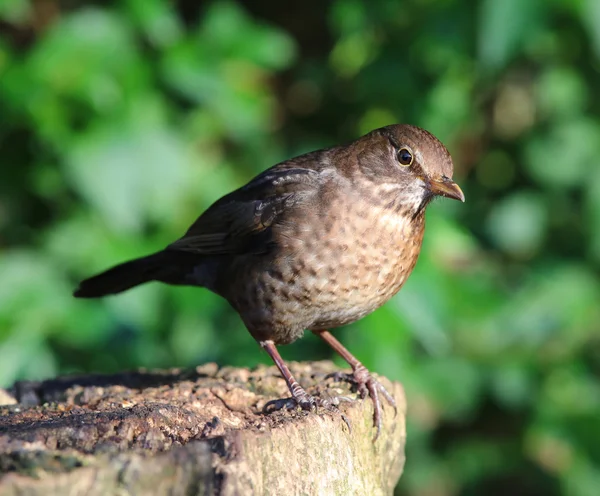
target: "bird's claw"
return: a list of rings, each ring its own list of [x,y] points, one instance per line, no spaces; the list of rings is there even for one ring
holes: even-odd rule
[[[397,412],[397,408],[395,400],[382,384],[374,378],[364,366],[361,364],[354,369],[353,373],[349,374],[339,371],[329,374],[326,378],[332,378],[337,381],[344,381],[352,383],[355,386],[360,398],[365,399],[367,395],[371,397],[374,407],[373,421],[376,428],[376,432],[374,441],[378,438],[381,430],[382,416],[382,411],[381,402],[379,396],[380,393],[394,409],[395,415]]]
[[[288,410],[292,410],[298,407],[305,411],[317,411],[318,407],[333,413],[339,414],[351,433],[352,429],[349,419],[337,408],[340,402],[350,402],[353,400],[344,396],[338,396],[325,399],[309,395],[305,391],[304,394],[300,394],[295,397],[284,398],[270,401],[265,404],[263,408],[263,413],[268,414],[284,409]]]
[[[308,395],[305,397],[297,398],[291,397],[268,401],[263,408],[263,412],[267,414],[284,409],[288,410],[292,410],[298,407],[305,411],[310,411],[315,410],[322,400]]]

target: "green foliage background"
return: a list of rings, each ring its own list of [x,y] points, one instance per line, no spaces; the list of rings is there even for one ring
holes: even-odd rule
[[[394,122],[410,122],[429,128],[449,146],[468,202],[438,201],[429,209],[426,239],[419,265],[400,294],[376,313],[338,333],[343,342],[371,369],[403,382],[409,398],[408,462],[397,494],[430,496],[504,494],[593,496],[600,492],[599,279],[600,245],[600,3],[596,0],[379,0],[211,2],[144,0],[108,1],[0,0],[0,385],[74,372],[109,372],[138,367],[192,366],[207,361],[246,366],[268,361],[225,302],[203,290],[150,284],[120,296],[99,301],[75,301],[70,294],[77,280],[125,259],[149,253],[177,238],[210,203],[270,165],[299,153],[353,139],[376,127]],[[282,350],[285,358],[303,360],[332,357],[313,335]]]

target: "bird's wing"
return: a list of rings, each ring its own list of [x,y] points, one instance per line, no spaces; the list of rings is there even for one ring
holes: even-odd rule
[[[312,169],[285,166],[279,168],[275,167],[266,171],[241,188],[217,201],[198,218],[183,237],[167,247],[168,250],[176,250],[190,252],[200,255],[214,255],[244,253],[260,253],[267,249],[271,227],[281,216],[283,212],[299,202],[304,202],[317,192],[319,172]]]

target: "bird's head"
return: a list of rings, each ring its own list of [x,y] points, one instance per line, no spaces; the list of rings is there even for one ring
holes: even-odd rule
[[[436,195],[463,201],[465,200],[462,190],[452,179],[453,173],[453,163],[450,155],[445,146],[434,136],[426,130],[414,126],[397,124],[376,129],[353,143],[356,159],[355,164],[361,177],[372,183],[375,194],[390,195],[397,195],[400,203],[406,205],[413,205],[421,211]]]

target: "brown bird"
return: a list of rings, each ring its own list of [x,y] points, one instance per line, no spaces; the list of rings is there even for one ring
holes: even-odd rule
[[[350,144],[308,153],[273,166],[240,188],[217,201],[197,219],[184,236],[158,253],[124,263],[82,282],[73,295],[88,298],[118,293],[149,281],[205,287],[225,298],[240,315],[251,334],[272,358],[284,377],[292,396],[289,401],[307,411],[326,402],[309,395],[296,381],[278,352],[276,345],[293,343],[308,329],[317,334],[348,362],[353,371],[352,377],[362,398],[369,394],[374,404],[374,423],[379,434],[382,413],[379,392],[395,407],[394,399],[368,371],[328,330],[354,322],[377,309],[399,291],[416,264],[423,240],[425,207],[437,195],[464,201],[464,196],[458,185],[452,181],[453,162],[445,146],[428,131],[409,125],[391,125],[373,131]]]

